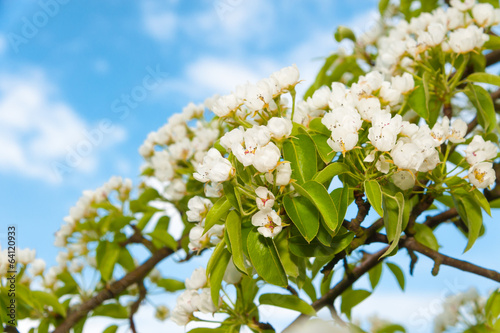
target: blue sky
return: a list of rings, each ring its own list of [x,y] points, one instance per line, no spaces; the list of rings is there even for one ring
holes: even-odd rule
[[[178,112],[191,101],[200,102],[215,93],[226,94],[237,84],[260,79],[283,67],[296,63],[301,71],[302,91],[311,83],[323,57],[337,48],[332,36],[336,26],[343,23],[354,26],[356,31],[368,30],[378,7],[375,0],[347,1],[267,1],[259,0],[159,1],[151,0],[125,2],[116,0],[86,1],[67,0],[19,1],[0,0],[0,210],[2,217],[0,228],[6,229],[7,224],[17,224],[19,232],[19,246],[35,248],[39,256],[54,264],[57,250],[52,244],[54,233],[84,189],[97,187],[114,174],[138,180],[139,168],[142,162],[137,150],[148,133],[160,127],[172,113]],[[482,290],[490,290],[495,284],[442,266],[442,275],[436,278],[430,275],[432,263],[422,258],[415,277],[408,282],[408,296],[403,296],[389,277],[361,314],[371,313],[382,302],[387,305],[405,301],[411,295],[425,306],[437,298],[453,283],[463,286],[480,285]],[[464,258],[498,270],[500,266],[492,257],[500,248],[494,237],[500,230],[499,223],[487,218],[485,224],[489,232]],[[452,227],[442,226],[437,234],[443,238],[444,252],[459,255],[467,242]],[[183,279],[197,262],[176,273]],[[406,256],[402,253],[395,260],[407,265]]]

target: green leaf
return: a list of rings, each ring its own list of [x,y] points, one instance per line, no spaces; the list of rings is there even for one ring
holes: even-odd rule
[[[311,137],[321,158],[326,164],[330,163],[336,154],[337,152],[333,151],[331,147],[329,146],[327,142],[328,140],[330,135],[327,136],[322,134],[311,134]],[[316,118],[314,119],[318,119],[320,118]]]
[[[489,36],[489,40],[485,42],[484,46],[486,49],[497,50],[495,49],[500,49],[500,38],[499,36],[491,35]]]
[[[323,245],[320,241],[316,239],[310,242],[305,241],[301,236],[294,236],[289,238],[289,247],[291,252],[295,255],[301,257],[324,257],[329,256],[335,254],[334,249],[329,246]]]
[[[108,281],[111,279],[114,267],[119,257],[121,247],[117,244],[112,242],[105,241],[101,241],[98,246],[96,250],[96,255],[97,269],[101,272],[101,277],[104,281]]]
[[[274,242],[280,258],[282,264],[284,268],[287,275],[295,278],[299,276],[299,271],[298,262],[299,258],[292,254],[289,248],[289,243],[288,234],[286,231],[280,233],[274,238]]]
[[[410,93],[409,97],[408,102],[410,106],[418,115],[427,120],[429,117],[429,111],[427,107],[427,103],[425,89],[422,81],[416,80],[415,85],[417,88]]]
[[[270,293],[266,294],[262,294],[259,298],[259,303],[280,307],[292,310],[297,311],[310,316],[315,316],[316,312],[312,306],[303,300],[298,297],[294,295],[286,295],[274,293]]]
[[[492,74],[486,73],[471,73],[467,78],[468,81],[474,82],[478,82],[490,84],[500,86],[500,76]]]
[[[379,282],[381,277],[383,266],[381,263],[379,263],[371,269],[369,270],[368,275],[369,273],[369,278],[372,289],[373,291]]]
[[[102,332],[105,333],[116,333],[117,329],[118,331],[118,326],[116,325],[112,325],[108,327]]]
[[[356,39],[355,35],[352,30],[345,26],[339,25],[341,26],[338,26],[337,30],[334,35],[335,38],[338,43],[344,39],[349,39],[355,42],[357,40]]]
[[[280,259],[275,245],[272,239],[263,236],[254,230],[248,234],[247,244],[250,260],[253,266],[259,275],[261,277],[267,282],[278,286],[285,287],[288,285],[287,277]]]
[[[320,134],[324,134],[322,135],[327,138],[330,137],[331,133],[331,132],[322,122],[322,118],[313,118],[309,123],[309,129]]]
[[[345,314],[351,320],[351,312],[352,308],[359,304],[364,300],[371,295],[371,292],[364,290],[354,290],[350,289],[345,291],[342,293],[341,312]]]
[[[471,102],[478,111],[477,115],[478,117],[478,122],[488,133],[493,131],[496,125],[496,115],[494,106],[490,95],[485,89],[478,85],[474,85],[469,83],[464,91],[467,96]]]
[[[355,234],[342,227],[341,229],[335,237],[333,237],[332,241],[331,248],[335,254],[340,252],[350,245],[350,244],[354,238]]]
[[[178,246],[177,241],[166,231],[158,229],[155,229],[154,231],[148,234],[153,240],[153,244],[157,247],[162,247],[166,246],[172,250],[176,250]]]
[[[495,209],[500,208],[500,198],[494,200],[490,202],[488,203],[490,203],[490,207]]]
[[[226,245],[224,241],[220,241],[216,246],[207,264],[206,270],[208,276],[217,262],[218,259],[222,254],[225,249]]]
[[[52,294],[46,292],[40,291],[31,291],[31,296],[42,305],[47,305],[52,307],[54,311],[64,317],[66,316],[66,312],[63,306],[59,301],[57,297]]]
[[[304,197],[294,197],[286,196],[283,201],[286,212],[294,224],[305,239],[309,242],[316,237],[319,229],[319,213],[315,206],[308,199]]]
[[[135,265],[134,260],[127,248],[124,247],[120,249],[120,251],[119,256],[117,261],[127,272],[131,271],[135,269]]]
[[[228,212],[232,205],[229,201],[226,196],[222,196],[224,197],[219,198],[208,212],[205,220],[205,224],[204,233],[205,233],[213,226],[218,223],[220,219],[224,216],[224,214]]]
[[[231,211],[228,215],[226,221],[226,231],[228,235],[231,245],[231,251],[233,258],[234,265],[238,268],[243,272],[246,272],[246,267],[244,263],[244,257],[242,236],[241,227],[241,220],[239,214],[235,211]]]
[[[499,318],[500,314],[500,290],[497,289],[490,295],[487,301],[485,308],[486,319],[489,325],[492,326],[496,323]]]
[[[185,289],[185,285],[184,282],[174,279],[166,278],[162,278],[164,279],[160,279],[156,284],[160,287],[163,288],[168,292],[174,292],[176,291]]]
[[[470,192],[465,189],[460,187],[453,190],[452,195],[453,199],[458,210],[459,215],[468,227],[468,242],[464,252],[468,251],[472,247],[476,240],[479,236],[482,225],[482,218],[481,209],[478,205],[475,199],[474,194]]]
[[[378,182],[374,180],[369,180],[371,181],[366,181],[364,182],[365,192],[368,200],[371,205],[374,209],[381,217],[384,216],[383,210],[382,207],[382,191]]]
[[[491,218],[491,210],[490,203],[485,197],[483,193],[477,189],[474,189],[472,192],[475,199],[478,204]]]
[[[350,168],[345,164],[341,162],[338,162],[330,164],[320,171],[314,175],[313,180],[317,181],[317,182],[322,184],[328,182],[329,182],[336,176],[350,171]]]
[[[420,243],[436,251],[440,250],[439,249],[439,245],[437,240],[431,228],[424,224],[416,223],[414,225],[415,233],[416,231],[414,238]]]
[[[345,217],[347,210],[348,207],[350,203],[350,191],[347,184],[345,184],[344,187],[335,189],[330,193],[330,197],[331,197],[338,210],[338,218],[339,224],[341,224]]]
[[[301,184],[313,178],[317,170],[317,156],[315,153],[315,145],[311,138],[306,134],[299,134],[294,138],[289,139],[283,143],[283,151],[284,159],[291,162],[292,174],[292,178],[296,180],[300,184]]]
[[[225,248],[217,259],[208,277],[209,279],[212,300],[216,307],[219,303],[219,297],[222,281],[228,264],[231,257],[231,253]]]
[[[392,196],[386,193],[383,193],[383,199],[384,223],[388,239],[391,243],[389,248],[383,255],[382,257],[389,255],[395,249],[398,244],[400,236],[401,236],[403,220],[404,204],[404,197],[401,192],[397,192],[395,196]]]
[[[337,231],[339,225],[338,214],[338,210],[328,192],[324,186],[316,181],[308,181],[301,186],[297,184],[293,184],[298,193],[310,200],[316,207],[319,211],[323,218],[328,228],[333,231]]]
[[[380,15],[383,17],[386,10],[389,4],[390,0],[380,0],[378,7],[379,9]]]
[[[101,316],[113,318],[118,319],[127,319],[129,315],[127,308],[117,303],[111,303],[107,304],[101,305],[96,308],[93,313],[93,316]]]
[[[405,288],[405,279],[404,274],[400,267],[398,265],[391,263],[387,262],[386,264],[387,266],[391,271],[397,280],[398,283],[403,292]]]

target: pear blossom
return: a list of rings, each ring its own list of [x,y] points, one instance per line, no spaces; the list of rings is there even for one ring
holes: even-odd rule
[[[375,97],[370,97],[368,98],[363,98],[359,99],[356,103],[356,108],[360,115],[363,120],[369,121],[371,122],[374,115],[378,113],[382,113],[381,104],[379,99]]]
[[[212,202],[208,199],[198,196],[193,196],[188,202],[188,206],[189,210],[185,213],[189,222],[198,222],[202,221],[205,217],[209,209],[213,206]]]
[[[42,275],[42,274],[45,270],[46,264],[44,260],[37,258],[32,262],[30,266],[29,271],[32,276]]]
[[[278,186],[285,186],[289,184],[291,180],[291,176],[292,172],[290,163],[286,161],[285,162],[279,163],[277,167],[275,168],[275,172],[276,174],[274,178],[273,173],[274,172],[269,172],[265,174],[266,179],[269,183],[273,184],[274,183]]]
[[[407,190],[412,188],[415,184],[415,179],[412,173],[408,171],[404,170],[403,171],[399,171],[397,172],[393,175],[391,177],[392,180],[396,186],[403,190]]]
[[[195,179],[201,182],[206,182],[210,181],[217,182],[221,182],[225,181],[234,174],[234,169],[230,162],[227,159],[223,158],[219,151],[215,148],[211,148],[203,159],[203,162],[196,166],[196,171],[193,175]]]
[[[204,192],[206,197],[218,198],[222,196],[223,192],[223,186],[221,183],[211,182],[204,185]]]
[[[260,172],[267,172],[275,168],[277,164],[281,157],[281,153],[279,148],[272,142],[270,142],[264,146],[260,146],[256,148],[253,162],[253,166]]]
[[[288,90],[294,87],[298,82],[300,75],[299,70],[295,64],[284,68],[272,74],[271,77],[276,80],[281,90]]]
[[[226,150],[231,151],[231,147],[242,143],[244,139],[243,138],[244,131],[240,128],[236,128],[226,133],[221,137],[220,141],[220,145],[226,149]]]
[[[185,182],[180,179],[175,178],[177,179],[174,179],[166,186],[165,191],[165,195],[169,200],[176,201],[181,200],[186,194],[186,186]]]
[[[384,155],[380,155],[380,156],[375,165],[375,166],[378,171],[383,173],[386,174],[389,172],[391,164],[386,160]]]
[[[391,106],[397,105],[399,102],[401,98],[401,91],[396,89],[392,87],[390,83],[386,81],[384,81],[381,86],[379,95],[383,101],[390,105]]]
[[[434,139],[437,145],[440,145],[448,138],[449,134],[449,118],[445,116],[442,121],[441,123],[436,123],[433,127],[431,131],[431,135]]]
[[[412,142],[406,142],[400,139],[396,144],[394,148],[391,150],[390,154],[396,166],[401,169],[416,170],[420,167],[423,162],[423,157],[420,152],[420,148],[416,144]]]
[[[324,109],[328,107],[328,102],[330,98],[331,94],[331,92],[330,88],[326,86],[322,86],[314,92],[312,96],[308,98],[307,102],[313,107],[317,109]]]
[[[256,196],[257,194],[256,202],[258,209],[272,208],[274,204],[275,200],[275,198],[274,194],[265,187],[261,186],[255,190]]]
[[[199,298],[197,298],[197,310],[203,313],[213,313],[217,311],[217,307],[214,304],[212,300],[210,288],[204,288],[199,295]]]
[[[476,164],[469,169],[468,176],[469,181],[477,188],[486,188],[494,184],[496,179],[496,175],[495,171],[491,162],[481,162]]]
[[[255,213],[252,217],[252,225],[259,227],[257,231],[265,237],[273,237],[277,235],[282,229],[280,216],[275,211],[270,208],[265,208]]]
[[[455,122],[454,120],[450,129],[450,134],[448,138],[449,141],[453,143],[460,143],[465,141],[465,139],[464,138],[467,132],[468,128],[467,124],[461,119],[456,119]]]
[[[185,283],[186,288],[189,289],[196,290],[205,287],[207,283],[207,278],[206,271],[203,267],[199,267],[193,271],[190,278],[186,278]]]
[[[463,12],[470,10],[475,4],[475,0],[463,0],[465,1],[457,0],[451,0],[450,3],[451,6]]]
[[[357,143],[359,138],[357,132],[349,131],[342,127],[332,131],[331,137],[327,140],[327,144],[335,151],[344,153],[351,150],[355,147]]]
[[[372,126],[369,130],[368,138],[373,145],[380,151],[389,151],[395,146],[397,138],[401,128],[402,119],[400,115],[397,115],[392,118],[390,113],[379,113],[374,116],[372,122]]]
[[[461,54],[470,52],[475,49],[481,47],[489,39],[488,35],[484,33],[483,28],[479,28],[475,25],[471,25],[466,28],[461,28],[454,31],[450,33],[449,40],[448,42],[451,49],[454,52]]]
[[[290,120],[285,118],[274,117],[270,119],[269,120],[267,126],[270,132],[272,137],[278,140],[280,140],[286,137],[290,136],[292,129],[293,126],[291,121]]]
[[[489,26],[493,25],[498,24],[498,10],[494,8],[491,4],[487,3],[480,3],[475,5],[472,9],[472,15],[476,23],[480,26]]]
[[[22,249],[18,250],[16,256],[19,263],[26,266],[27,265],[31,263],[35,260],[36,252],[36,250],[32,249],[34,250],[29,249],[25,248],[27,249]]]
[[[475,135],[470,143],[465,150],[467,162],[471,165],[474,165],[481,162],[488,160],[494,159],[497,155],[497,147],[490,141],[485,141],[480,135]]]
[[[409,73],[405,72],[403,75],[399,76],[393,76],[391,79],[391,86],[392,88],[397,90],[402,94],[408,93],[409,92],[414,89],[414,81],[413,76]]]

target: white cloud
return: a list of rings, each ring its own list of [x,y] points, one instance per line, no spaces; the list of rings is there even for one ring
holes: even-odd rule
[[[158,89],[154,91],[155,98],[163,98],[174,92],[179,93],[191,99],[198,100],[202,100],[215,94],[227,94],[234,90],[237,85],[249,82],[256,82],[260,79],[268,76],[274,71],[278,70],[281,67],[271,60],[266,58],[254,59],[246,61],[238,61],[208,56],[202,57],[187,65],[184,71],[179,78],[168,80]]]
[[[41,69],[29,69],[19,74],[5,73],[0,74],[0,153],[2,157],[0,161],[0,172],[7,173],[12,173],[56,183],[62,180],[62,174],[55,172],[58,170],[63,173],[72,170],[83,172],[91,172],[97,167],[97,151],[123,140],[126,132],[120,127],[103,127],[102,123],[91,127],[76,113],[74,109],[59,97],[55,88],[48,80]],[[54,169],[57,163],[58,169]]]
[[[157,1],[146,1],[142,3],[142,17],[145,31],[152,37],[160,41],[170,40],[175,35],[179,23],[178,21],[178,17],[163,4]]]

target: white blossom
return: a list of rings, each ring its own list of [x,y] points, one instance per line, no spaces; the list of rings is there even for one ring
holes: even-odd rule
[[[400,189],[405,190],[411,189],[413,187],[415,183],[415,179],[413,175],[410,171],[408,171],[402,170],[404,171],[399,171],[394,174],[391,178],[395,185],[399,187]]]
[[[186,288],[189,289],[196,290],[202,288],[207,284],[207,280],[206,271],[203,267],[199,267],[193,271],[190,278],[186,278],[185,283]]]
[[[208,199],[198,196],[193,196],[188,202],[188,206],[189,210],[185,213],[189,222],[198,222],[202,221],[205,217],[209,209],[213,206],[212,202]]]
[[[270,142],[266,145],[257,147],[255,151],[255,156],[253,162],[253,166],[260,172],[267,172],[275,168],[277,164],[281,157],[281,153],[278,147],[274,143]]]
[[[282,229],[280,216],[273,210],[269,208],[266,208],[259,211],[252,216],[252,224],[255,226],[260,227],[256,230],[265,237],[273,237],[277,235]]]
[[[275,198],[274,194],[265,187],[261,186],[255,190],[256,196],[257,194],[256,202],[258,209],[272,208],[274,204],[275,200]]]
[[[471,165],[474,165],[481,162],[488,160],[494,159],[497,155],[497,147],[490,141],[485,141],[480,135],[475,135],[470,143],[465,150],[467,162]]]
[[[491,162],[481,162],[476,164],[469,169],[468,176],[469,180],[475,187],[480,188],[486,188],[495,183],[496,177],[495,171]]]
[[[270,119],[269,120],[267,126],[270,132],[272,137],[278,140],[281,140],[282,138],[290,136],[292,129],[293,126],[291,121],[290,120],[285,118],[274,117]]]

